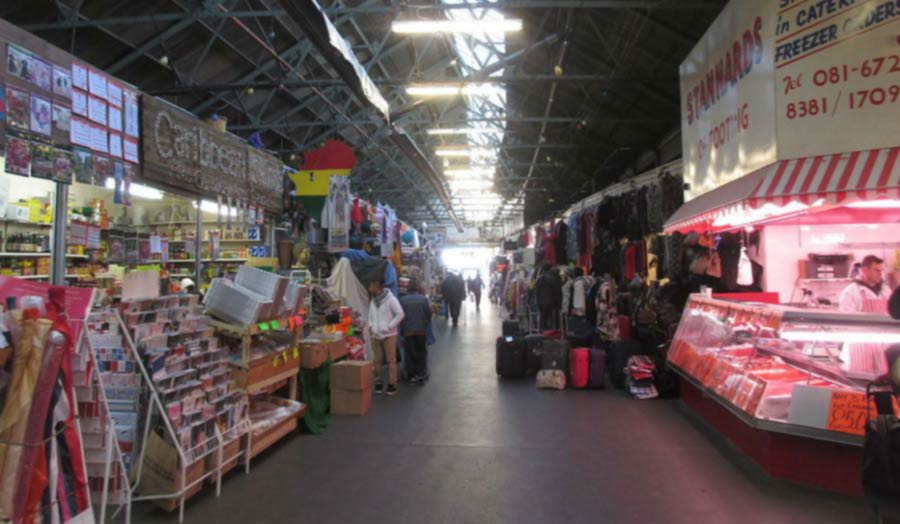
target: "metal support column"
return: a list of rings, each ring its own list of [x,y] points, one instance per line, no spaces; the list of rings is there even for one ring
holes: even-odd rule
[[[270,217],[266,229],[267,243],[269,246],[269,257],[278,257],[275,230],[276,224],[276,220],[274,217]]]
[[[50,283],[56,285],[65,285],[66,281],[65,277],[67,268],[66,246],[67,226],[68,192],[69,185],[57,182],[56,187],[53,211],[53,222],[51,232],[51,252]]]
[[[196,289],[199,293],[201,287],[202,255],[203,251],[202,224],[202,211],[201,207],[202,203],[202,199],[196,199],[197,212],[195,226],[195,274],[194,278]]]

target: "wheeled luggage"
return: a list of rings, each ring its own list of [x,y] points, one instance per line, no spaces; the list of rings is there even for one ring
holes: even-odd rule
[[[521,328],[518,322],[514,320],[504,320],[502,324],[502,336],[513,336],[521,334]]]
[[[597,348],[591,348],[588,350],[589,354],[589,374],[587,387],[596,389],[603,388],[605,383],[606,353],[603,349]]]
[[[589,378],[589,352],[587,348],[574,348],[569,351],[569,383],[573,388],[580,389],[587,387]]]
[[[560,340],[546,340],[543,346],[541,366],[541,370],[559,370],[566,374],[568,373],[568,354],[570,347],[568,341]]]
[[[534,334],[525,336],[526,350],[526,374],[533,377],[541,368],[541,363],[543,348],[546,339],[541,335]]]
[[[524,338],[517,336],[507,336],[505,337],[499,337],[496,342],[496,373],[502,377],[511,378],[522,378],[526,376],[526,347]]]

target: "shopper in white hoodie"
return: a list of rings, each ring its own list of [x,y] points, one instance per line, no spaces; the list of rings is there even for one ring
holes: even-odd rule
[[[399,302],[389,289],[384,288],[380,281],[372,280],[369,285],[369,290],[371,297],[368,316],[368,327],[372,349],[374,355],[373,368],[375,377],[375,394],[381,394],[383,390],[383,368],[386,364],[388,368],[388,381],[387,394],[392,395],[396,394],[397,374],[397,341],[398,327],[404,317],[403,310]]]

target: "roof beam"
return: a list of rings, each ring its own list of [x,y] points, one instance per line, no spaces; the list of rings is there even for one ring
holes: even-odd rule
[[[672,119],[660,118],[600,117],[596,118],[590,117],[522,117],[509,116],[493,118],[481,117],[461,120],[440,120],[434,121],[427,119],[405,120],[401,125],[417,126],[438,124],[444,127],[463,127],[474,122],[484,123],[533,124],[570,124],[584,122],[588,124],[606,123],[629,124],[662,123],[671,123]],[[289,129],[365,125],[375,125],[380,121],[374,120],[346,120],[337,119],[313,122],[303,121],[237,125],[228,126],[229,131],[256,130]]]
[[[45,23],[28,24],[21,27],[26,30],[32,32],[67,30],[78,28],[88,28],[130,25],[150,24],[168,22],[176,22],[183,21],[186,16],[182,13],[159,13],[161,14],[143,15],[97,19],[76,19]],[[203,19],[229,18],[233,17],[242,18],[257,18],[282,16],[286,13],[281,10],[246,10],[223,13],[216,11],[202,10],[191,16],[192,20]]]
[[[577,9],[648,9],[659,10],[710,9],[721,9],[722,3],[711,1],[672,1],[668,2],[657,0],[500,0],[496,2],[476,2],[456,4],[438,4],[412,5],[406,6],[406,10],[417,12],[488,8],[499,9],[539,9],[554,8]],[[397,13],[404,11],[400,7],[384,6],[352,7],[340,7],[323,9],[329,15],[353,13],[357,14]]]

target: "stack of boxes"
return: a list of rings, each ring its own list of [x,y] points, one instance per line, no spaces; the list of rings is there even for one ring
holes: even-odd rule
[[[373,368],[371,361],[344,361],[333,364],[330,369],[331,405],[331,413],[335,415],[366,415],[371,405],[372,394]]]

